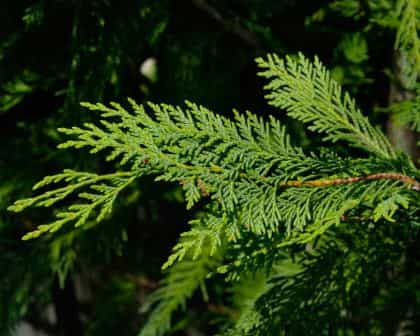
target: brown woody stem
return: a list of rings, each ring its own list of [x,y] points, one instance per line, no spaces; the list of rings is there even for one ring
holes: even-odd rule
[[[411,177],[404,175],[400,173],[378,173],[362,176],[345,178],[329,179],[324,179],[304,181],[292,180],[286,182],[280,185],[283,187],[324,187],[343,184],[347,184],[354,183],[362,181],[383,180],[389,180],[400,181],[410,186],[412,190],[420,191],[420,182]]]

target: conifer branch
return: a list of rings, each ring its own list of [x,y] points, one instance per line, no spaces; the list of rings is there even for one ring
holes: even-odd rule
[[[224,236],[234,241],[243,233],[239,226],[257,234],[270,236],[277,233],[280,227],[285,228],[288,235],[314,223],[337,223],[348,199],[362,201],[378,199],[385,200],[395,194],[403,193],[403,188],[397,184],[403,182],[419,190],[418,183],[398,173],[377,173],[398,169],[386,155],[394,155],[380,132],[372,127],[353,105],[340,105],[340,88],[335,84],[330,87],[330,81],[325,69],[321,69],[322,76],[317,79],[319,87],[333,88],[334,99],[328,103],[350,107],[344,114],[334,108],[329,115],[320,114],[321,119],[313,122],[324,132],[335,134],[333,139],[345,139],[361,146],[365,144],[371,146],[371,150],[382,155],[369,159],[345,160],[332,153],[319,155],[303,153],[302,148],[291,145],[289,136],[279,122],[271,117],[268,122],[250,113],[242,115],[235,111],[235,120],[229,120],[193,103],[187,103],[187,110],[164,104],[149,104],[153,114],[147,113],[145,108],[130,100],[134,113],[130,113],[119,104],[111,103],[109,107],[102,104],[82,104],[87,108],[100,112],[102,119],[99,125],[85,124],[83,128],[76,127],[60,130],[72,138],[59,146],[60,148],[89,148],[91,153],[108,151],[107,160],[119,161],[121,165],[129,166],[127,177],[106,175],[110,187],[95,185],[101,177],[94,174],[69,171],[45,179],[46,184],[67,181],[68,185],[25,200],[18,201],[8,209],[18,212],[30,206],[51,206],[82,187],[89,187],[97,193],[80,193],[79,197],[89,201],[86,205],[72,205],[53,224],[41,226],[36,232],[28,234],[25,238],[34,238],[45,232],[53,232],[72,221],[81,226],[97,209],[99,213],[98,221],[109,213],[113,202],[119,191],[138,177],[144,175],[155,175],[157,180],[180,183],[185,193],[187,208],[191,207],[201,199],[209,197],[211,202],[228,221],[212,227],[212,221],[206,221],[202,227],[194,227],[176,249],[166,265],[182,260],[188,250],[193,250],[196,257],[200,254],[200,242],[211,242],[216,250]],[[389,201],[387,212],[380,208],[378,217],[392,218],[391,214],[401,205],[410,203],[404,197]],[[316,188],[309,192],[297,187],[322,187],[336,185],[335,190]],[[347,127],[334,125],[328,118],[338,117]],[[309,105],[299,112],[306,114],[312,111]],[[335,179],[327,180],[324,176],[340,176]],[[373,181],[368,185],[354,182]],[[325,224],[322,230],[314,230],[317,234],[326,229]],[[305,67],[311,67],[305,59]],[[214,227],[218,234],[212,235]],[[314,77],[315,67],[310,72]],[[293,100],[290,104],[301,104]],[[294,81],[302,80],[299,76]]]
[[[259,57],[256,62],[263,71],[258,74],[271,80],[265,87],[270,92],[266,96],[272,105],[286,110],[289,116],[306,124],[310,130],[326,134],[325,140],[335,141],[345,141],[351,145],[368,151],[384,158],[395,158],[395,153],[387,138],[378,128],[373,127],[357,106],[355,101],[348,93],[343,91],[339,83],[332,79],[330,74],[317,57],[311,62],[300,52],[296,58],[287,56],[284,60],[275,55],[268,55],[266,60]]]
[[[285,61],[271,55],[267,61],[258,61],[266,71],[262,74],[271,79],[269,98],[274,105],[286,109],[291,116],[309,125],[309,129],[326,134],[326,139],[334,141],[340,140],[368,151],[370,155],[366,158],[343,158],[330,150],[321,149],[318,154],[305,152],[301,147],[292,144],[284,126],[272,116],[267,121],[248,112],[243,115],[235,111],[233,120],[221,116],[201,106],[187,102],[184,108],[162,104],[149,104],[147,108],[130,100],[132,113],[116,102],[109,105],[84,103],[83,106],[100,114],[100,122],[59,130],[70,137],[60,148],[87,148],[92,154],[106,152],[106,159],[123,166],[125,171],[104,175],[66,170],[62,173],[47,177],[34,188],[48,187],[52,188],[34,197],[15,202],[8,210],[18,212],[30,207],[49,207],[67,200],[71,204],[56,213],[55,220],[26,235],[24,239],[34,238],[47,233],[52,233],[69,224],[80,226],[91,220],[101,221],[109,214],[118,195],[136,179],[142,176],[153,176],[158,180],[180,184],[184,192],[187,209],[206,197],[205,213],[191,222],[190,230],[182,234],[164,266],[167,276],[162,285],[150,298],[145,310],[153,309],[140,336],[159,336],[170,330],[172,316],[203,283],[207,276],[220,265],[220,257],[235,244],[244,250],[255,242],[251,252],[233,259],[237,272],[227,269],[233,275],[257,268],[254,261],[262,260],[263,267],[273,264],[278,256],[277,251],[293,245],[302,247],[320,237],[326,237],[333,227],[342,227],[343,218],[362,215],[372,224],[381,220],[393,222],[400,218],[402,210],[413,211],[416,198],[406,187],[420,191],[419,173],[407,157],[395,152],[382,132],[373,126],[355,105],[354,100],[334,81],[318,60],[312,63],[300,55],[298,59],[289,58]],[[250,315],[244,314],[245,330],[259,323],[252,306]],[[256,317],[252,324],[246,323],[252,316]]]

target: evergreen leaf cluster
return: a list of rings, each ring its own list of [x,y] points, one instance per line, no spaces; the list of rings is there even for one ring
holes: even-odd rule
[[[118,166],[118,171],[102,174],[69,170],[46,177],[33,188],[45,191],[33,197],[16,201],[8,210],[19,212],[31,207],[55,207],[56,219],[25,235],[23,239],[30,239],[65,228],[82,226],[92,219],[101,222],[109,215],[118,195],[138,178],[148,175],[158,181],[173,182],[182,187],[187,208],[202,209],[201,214],[191,221],[191,229],[181,235],[164,267],[167,273],[160,287],[153,293],[144,309],[151,312],[140,336],[162,335],[170,329],[172,314],[184,305],[198,287],[205,293],[204,280],[215,272],[223,273],[228,280],[245,280],[260,271],[269,280],[249,301],[235,327],[227,329],[226,335],[266,335],[288,330],[297,335],[308,329],[311,334],[323,335],[346,318],[344,293],[356,301],[366,294],[364,279],[367,272],[385,271],[383,263],[390,261],[383,256],[388,239],[371,249],[369,233],[379,240],[386,236],[386,231],[399,229],[407,235],[412,225],[388,227],[410,216],[414,223],[418,217],[419,183],[420,172],[406,155],[395,151],[380,129],[372,126],[348,93],[343,90],[317,58],[311,61],[301,54],[283,59],[275,55],[256,59],[263,77],[269,79],[267,98],[271,104],[307,126],[309,130],[324,134],[325,147],[308,153],[299,143],[293,143],[284,126],[273,116],[262,118],[249,112],[241,113],[234,111],[233,118],[224,117],[189,101],[185,107],[162,104],[139,105],[130,99],[128,109],[119,104],[82,103],[85,108],[99,114],[99,122],[59,130],[70,138],[60,148],[87,148],[91,154],[102,153]],[[362,156],[343,156],[329,147],[329,141],[345,143],[362,151]],[[301,268],[295,272],[282,272],[281,265],[288,250],[295,254]],[[353,243],[348,237],[360,237]],[[352,292],[356,281],[360,286]]]

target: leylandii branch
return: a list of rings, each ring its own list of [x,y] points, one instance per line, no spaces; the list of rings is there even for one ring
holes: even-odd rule
[[[378,173],[362,176],[345,178],[329,179],[323,179],[304,181],[292,180],[285,182],[280,186],[285,187],[324,187],[336,185],[347,184],[354,183],[362,181],[383,180],[391,180],[400,181],[410,186],[412,190],[420,191],[420,182],[411,177],[404,175],[400,173]]]

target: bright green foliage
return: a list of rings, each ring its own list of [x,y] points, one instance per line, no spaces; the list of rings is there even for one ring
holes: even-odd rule
[[[120,192],[135,179],[135,174],[128,172],[120,172],[111,174],[103,175],[66,170],[62,173],[51,176],[48,176],[34,186],[34,190],[53,184],[64,182],[69,184],[62,187],[44,193],[32,198],[17,201],[14,205],[10,206],[9,210],[18,212],[30,206],[47,207],[51,206],[69,196],[83,189],[89,190],[76,194],[84,203],[73,204],[56,214],[56,220],[49,224],[41,225],[36,230],[25,235],[22,239],[28,239],[35,238],[44,233],[49,232],[54,232],[60,229],[64,224],[73,222],[75,227],[83,225],[98,208],[100,212],[95,216],[98,222],[105,218],[105,216],[111,212],[113,203]]]
[[[338,222],[343,213],[362,201],[374,202],[378,197],[384,198],[399,191],[403,192],[405,187],[398,182],[384,181],[372,181],[367,188],[360,184],[348,184],[335,188],[333,194],[329,189],[281,188],[283,182],[293,178],[310,179],[323,177],[326,171],[332,176],[339,172],[344,176],[367,174],[372,171],[366,169],[368,161],[348,161],[331,154],[306,156],[300,148],[292,146],[284,128],[273,118],[267,123],[249,113],[245,116],[235,112],[235,123],[202,107],[189,103],[186,112],[178,107],[150,104],[156,119],[151,118],[142,106],[130,101],[134,110],[133,115],[114,102],[111,106],[84,104],[88,109],[101,111],[101,126],[86,123],[84,128],[59,129],[64,133],[75,138],[64,143],[59,147],[89,147],[91,153],[108,150],[107,160],[117,160],[122,165],[128,166],[131,171],[102,175],[69,171],[48,177],[36,185],[36,189],[51,183],[65,182],[69,184],[29,199],[17,201],[9,210],[20,211],[29,206],[50,206],[82,188],[88,188],[96,192],[81,192],[77,195],[87,203],[70,205],[68,209],[57,214],[57,222],[43,226],[25,238],[37,237],[42,232],[58,230],[63,224],[74,221],[76,226],[82,225],[95,210],[99,209],[98,221],[108,214],[118,193],[137,177],[146,174],[157,174],[156,180],[177,181],[183,186],[188,209],[203,197],[210,196],[230,220],[222,220],[232,233],[231,240],[239,233],[237,223],[246,229],[259,234],[271,234],[278,231],[279,222],[284,224],[287,233],[297,230],[301,231],[310,223],[330,225]],[[291,116],[311,124],[310,129],[327,133],[327,140],[344,140],[355,146],[366,149],[388,160],[396,156],[383,134],[371,126],[346,93],[342,99],[340,86],[330,78],[328,73],[316,59],[313,65],[301,55],[299,64],[289,58],[286,64],[278,58],[269,56],[268,64],[259,59],[261,67],[271,67],[262,75],[275,78],[267,88],[274,90],[269,96],[274,104],[288,109]],[[204,237],[205,231],[196,229],[188,235]],[[176,252],[178,259],[184,254],[185,246]],[[390,170],[392,166],[383,159],[382,164]],[[348,204],[350,195],[357,201]],[[119,122],[107,121],[119,117]]]
[[[289,57],[282,59],[274,55],[256,61],[262,70],[261,75],[272,80],[266,87],[270,104],[285,110],[289,116],[307,124],[310,130],[325,134],[324,140],[345,143],[365,151],[364,158],[343,157],[329,149],[324,148],[317,153],[306,153],[301,147],[292,143],[284,127],[272,115],[266,120],[251,113],[241,114],[235,110],[233,120],[216,114],[203,107],[187,102],[185,108],[162,104],[149,103],[148,108],[129,100],[132,112],[115,102],[110,105],[83,103],[85,107],[100,114],[99,124],[87,123],[82,127],[63,128],[59,130],[71,138],[59,148],[87,148],[92,154],[105,151],[107,160],[116,162],[122,171],[101,175],[70,170],[46,178],[37,184],[34,190],[56,184],[60,186],[33,197],[18,201],[8,209],[18,212],[33,206],[58,206],[76,195],[78,199],[57,212],[56,220],[26,235],[25,239],[34,238],[48,232],[52,233],[71,223],[76,227],[85,225],[89,219],[103,220],[110,212],[118,194],[138,177],[151,174],[158,181],[176,182],[183,187],[187,209],[205,204],[203,215],[190,222],[192,229],[183,234],[163,268],[170,267],[161,287],[151,296],[149,306],[154,308],[142,332],[142,336],[162,335],[170,329],[172,313],[184,305],[208,275],[217,269],[229,279],[245,279],[258,270],[276,278],[269,291],[261,290],[259,298],[253,297],[237,324],[228,334],[268,335],[275,330],[284,330],[288,314],[295,313],[293,329],[297,334],[319,319],[319,335],[326,331],[325,321],[331,318],[339,319],[340,296],[339,289],[351,290],[353,281],[362,281],[359,265],[355,261],[347,241],[339,235],[355,234],[354,222],[362,221],[361,229],[390,225],[403,217],[402,210],[416,217],[418,194],[408,179],[418,178],[420,173],[406,155],[395,152],[382,132],[371,125],[352,99],[330,75],[317,57],[312,63],[300,53],[297,58]],[[276,266],[283,258],[286,248],[309,249],[309,256],[299,255],[302,271],[283,274]],[[383,178],[345,182],[349,178],[378,173],[393,173],[406,179]],[[370,250],[373,262],[380,257]],[[311,308],[305,319],[302,309]],[[366,241],[361,238],[360,245],[367,248]],[[311,252],[318,241],[321,248]],[[221,255],[227,256],[222,267]],[[305,181],[316,181],[310,187]],[[338,183],[324,184],[335,179]]]
[[[365,116],[382,130],[390,131],[401,123],[419,131],[418,94],[418,1],[392,0],[275,1],[271,0],[226,1],[214,0],[169,1],[142,0],[138,1],[13,1],[0,1],[0,139],[0,207],[4,208],[28,194],[30,187],[47,173],[72,168],[42,181],[32,197],[10,207],[15,211],[31,208],[19,213],[0,211],[0,335],[14,335],[21,322],[27,322],[44,335],[131,336],[143,329],[143,334],[234,335],[420,335],[419,193],[409,178],[420,179],[417,154],[410,158],[390,147],[380,132],[365,122]],[[279,54],[279,63],[264,56],[261,71],[270,73],[267,80],[285,83],[267,91],[279,105],[265,106],[261,80],[255,74],[254,58],[273,51]],[[343,184],[336,181],[378,173],[398,173],[409,180],[382,178]],[[106,102],[132,96],[138,104],[89,104],[80,108],[79,101]],[[56,310],[56,321],[46,320],[45,307]],[[210,108],[181,103],[187,98]],[[67,150],[57,150],[56,144],[67,140]],[[148,105],[145,101],[166,101],[169,105]],[[331,75],[315,60],[314,54],[331,70]],[[403,137],[414,133],[398,127]],[[284,55],[296,55],[300,49],[308,58]],[[304,124],[316,131],[305,133]],[[358,103],[346,98],[346,90]],[[242,112],[229,113],[234,106]],[[333,141],[321,142],[322,135]]]
[[[393,216],[400,206],[406,209],[409,207],[409,201],[408,197],[399,194],[395,194],[385,200],[380,202],[376,207],[374,211],[373,218],[376,223],[381,217],[391,222],[394,222]]]
[[[272,92],[267,97],[272,105],[286,109],[290,116],[310,125],[308,129],[322,133],[327,133],[325,140],[339,141],[344,140],[355,146],[362,148],[387,158],[393,157],[394,155],[389,143],[382,132],[372,127],[367,119],[356,106],[355,102],[347,93],[343,93],[339,84],[331,78],[328,72],[316,57],[313,64],[306,59],[303,55],[299,53],[297,61],[290,57],[283,61],[274,55],[269,55],[267,62],[262,59],[257,60],[261,68],[266,69],[261,75],[267,78],[274,78],[266,88]]]
[[[212,256],[219,250],[223,243],[223,239],[226,233],[228,223],[228,217],[220,218],[210,214],[206,214],[204,218],[202,218],[193,220],[189,223],[194,227],[189,231],[182,233],[179,241],[173,249],[173,252],[166,263],[161,267],[165,269],[171,266],[178,261],[181,261],[188,254],[190,255],[190,259],[195,260],[203,253],[203,249],[208,251],[207,253]]]

